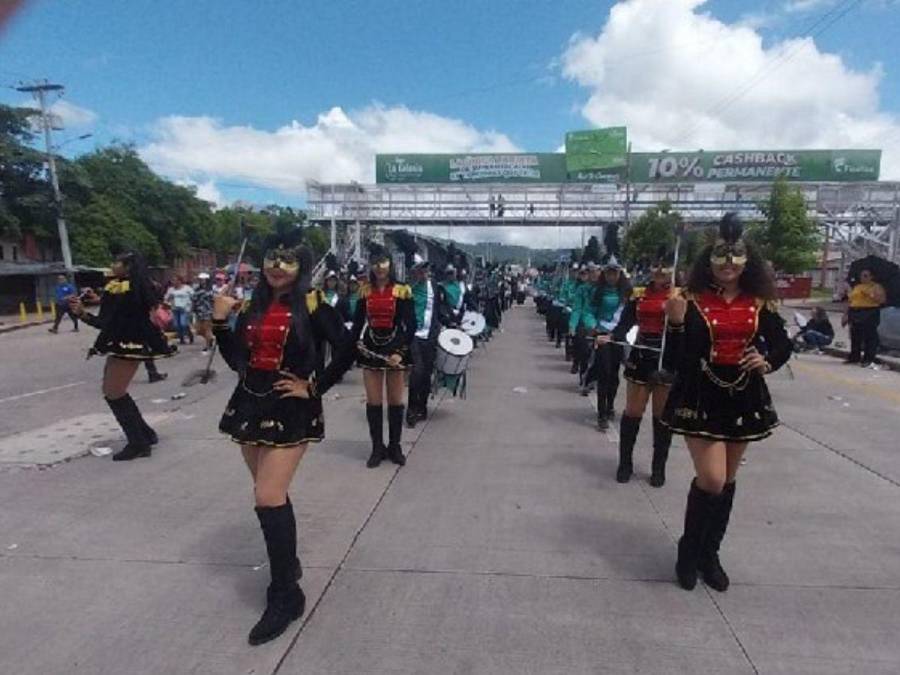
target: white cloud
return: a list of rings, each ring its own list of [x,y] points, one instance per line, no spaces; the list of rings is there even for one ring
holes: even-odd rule
[[[196,194],[199,199],[212,203],[216,207],[222,207],[228,205],[229,201],[224,197],[214,182],[210,180],[199,183],[188,180],[180,180],[176,182],[181,185],[195,188]]]
[[[865,72],[852,69],[839,55],[821,51],[811,38],[792,39],[766,46],[760,34],[747,23],[725,24],[702,10],[706,0],[622,0],[612,7],[607,22],[597,36],[574,35],[562,58],[564,75],[587,88],[590,94],[580,111],[589,122],[598,126],[627,124],[636,149],[878,147],[900,133],[898,116],[881,109],[878,90],[884,76],[880,63]],[[885,148],[881,171],[884,178],[900,178],[900,148]],[[656,49],[653,61],[622,59],[621,54],[649,52]]]
[[[224,179],[241,181],[263,188],[275,189],[291,194],[303,194],[308,178],[324,182],[374,182],[374,155],[379,152],[514,152],[518,150],[508,136],[490,131],[481,131],[461,121],[402,107],[374,105],[348,115],[338,106],[320,115],[311,127],[294,121],[273,131],[257,129],[250,126],[226,126],[214,118],[171,116],[157,121],[154,132],[157,139],[139,149],[141,154],[153,168],[168,176],[198,183]]]
[[[82,107],[72,103],[64,99],[60,99],[53,104],[49,109],[52,114],[57,116],[66,128],[79,128],[90,127],[98,118],[97,113],[87,108]]]
[[[784,10],[789,13],[796,13],[807,12],[824,8],[834,5],[837,0],[789,0],[783,4]]]

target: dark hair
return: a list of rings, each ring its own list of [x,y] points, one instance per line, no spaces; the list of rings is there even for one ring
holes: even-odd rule
[[[122,263],[126,270],[131,290],[138,302],[149,311],[153,307],[159,303],[159,294],[150,275],[145,259],[141,254],[135,251],[129,251],[117,255],[114,261]]]
[[[632,293],[632,287],[630,282],[623,270],[619,269],[619,277],[616,284],[616,288],[619,294],[620,302],[625,302]],[[597,287],[594,294],[594,302],[597,306],[601,303],[604,291],[609,286],[605,275],[607,270],[604,268],[597,282]]]
[[[765,261],[750,243],[744,241],[747,252],[747,262],[738,280],[739,288],[742,292],[767,301],[776,300],[777,294],[774,279]],[[716,283],[711,267],[710,258],[714,245],[710,244],[701,250],[697,259],[690,271],[687,282],[687,288],[690,292],[695,294],[703,292]]]
[[[368,275],[369,281],[372,286],[375,286],[376,282],[374,271],[375,265],[384,260],[388,260],[390,264],[388,274],[388,284],[396,284],[397,280],[394,266],[390,258],[381,258],[383,259],[373,258]]]
[[[288,303],[291,309],[293,326],[301,347],[301,353],[306,355],[306,366],[312,369],[317,362],[316,346],[311,337],[312,333],[311,322],[306,302],[306,296],[311,288],[311,266],[307,256],[300,255],[300,269],[296,278],[288,292]],[[273,301],[277,300],[275,292],[265,276],[261,274],[259,280],[251,298],[248,313],[249,318],[256,322],[262,319]]]

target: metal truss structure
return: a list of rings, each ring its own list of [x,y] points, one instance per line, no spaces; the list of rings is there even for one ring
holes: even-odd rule
[[[358,243],[360,229],[434,226],[455,227],[535,227],[592,226],[614,223],[626,226],[651,208],[666,200],[679,212],[687,223],[699,226],[717,221],[727,211],[737,211],[749,220],[763,217],[758,205],[770,195],[771,183],[595,184],[573,183],[547,184],[501,183],[459,184],[323,184],[308,182],[309,220],[322,225],[332,224],[333,231],[343,225],[354,225]],[[820,223],[831,250],[851,260],[871,253],[900,263],[900,182],[870,182],[862,183],[793,183],[804,193],[810,216]]]

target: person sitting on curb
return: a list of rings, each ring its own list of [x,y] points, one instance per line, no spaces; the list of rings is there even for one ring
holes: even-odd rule
[[[823,307],[815,307],[811,318],[800,330],[794,338],[795,346],[799,352],[812,349],[821,354],[823,348],[830,345],[834,338],[834,329]]]

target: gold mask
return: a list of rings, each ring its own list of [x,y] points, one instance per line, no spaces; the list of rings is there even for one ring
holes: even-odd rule
[[[266,252],[263,263],[264,269],[280,269],[289,273],[295,273],[299,272],[300,265],[296,254],[293,250],[280,247]]]
[[[740,241],[730,244],[719,239],[710,254],[710,261],[712,265],[718,266],[722,266],[729,263],[738,266],[742,266],[746,265],[747,259],[747,253],[746,246]]]

